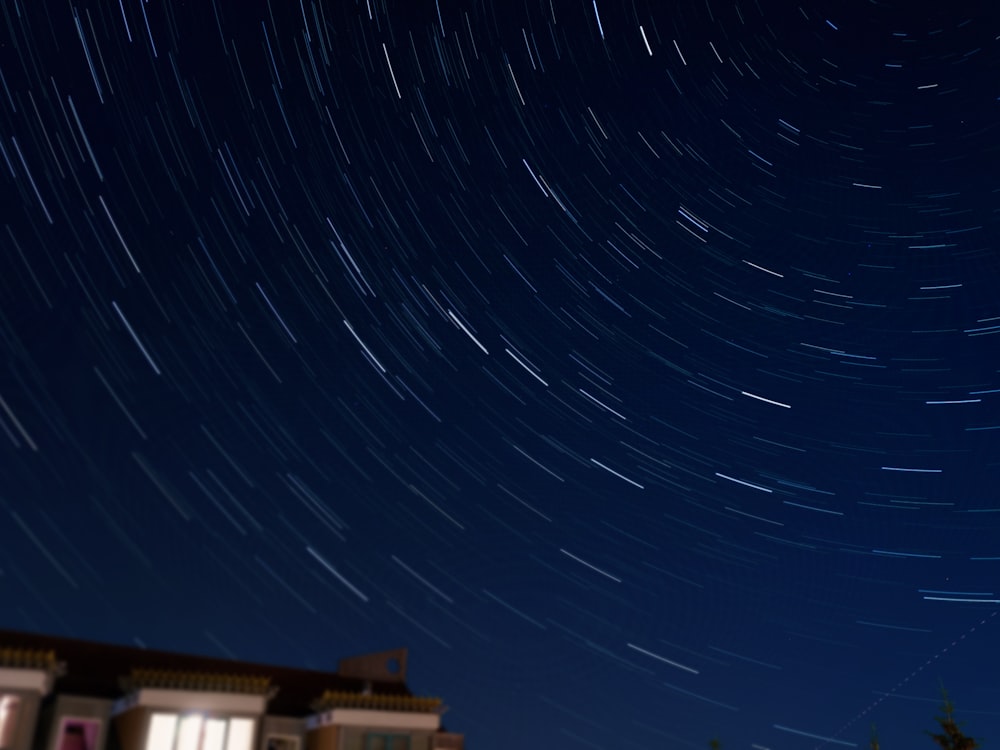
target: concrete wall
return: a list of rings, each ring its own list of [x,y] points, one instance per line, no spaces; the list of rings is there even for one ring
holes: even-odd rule
[[[344,750],[341,741],[341,728],[334,725],[324,725],[311,730],[306,735],[306,750]]]
[[[112,730],[113,736],[107,744],[109,750],[142,750],[148,729],[149,709],[139,706],[135,706],[125,711],[114,718],[112,722]]]

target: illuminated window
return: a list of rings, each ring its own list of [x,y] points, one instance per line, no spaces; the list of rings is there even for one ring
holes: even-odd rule
[[[367,733],[365,739],[364,750],[410,750],[410,737],[407,735],[389,734],[379,734]]]
[[[176,736],[175,750],[198,750],[201,743],[204,718],[199,715],[189,715],[181,718]]]
[[[228,721],[228,729],[225,746],[226,750],[251,750],[253,742],[254,726],[254,721],[250,719],[235,718]]]
[[[13,746],[14,735],[20,704],[20,698],[10,695],[0,695],[0,750],[6,750]]]
[[[243,718],[208,718],[196,713],[180,716],[176,714],[156,712],[151,718],[146,750],[252,750],[254,727],[254,720]]]
[[[223,750],[225,745],[227,721],[222,719],[209,719],[205,721],[202,750]]]
[[[173,750],[174,740],[178,718],[176,714],[164,714],[154,713],[151,718],[146,748],[150,750]]]

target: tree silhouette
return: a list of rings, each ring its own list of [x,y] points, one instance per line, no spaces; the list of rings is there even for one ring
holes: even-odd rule
[[[954,707],[949,698],[946,691],[942,689],[943,700],[942,715],[935,718],[941,728],[941,733],[926,732],[942,750],[974,750],[981,746],[974,738],[965,736],[960,727],[953,717]]]

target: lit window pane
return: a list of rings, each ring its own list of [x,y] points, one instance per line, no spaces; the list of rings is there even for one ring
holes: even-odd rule
[[[194,715],[188,715],[181,719],[178,733],[177,750],[199,750],[203,720],[202,716]]]
[[[146,750],[173,750],[174,738],[178,717],[174,714],[154,713],[151,718],[146,746]]]
[[[226,750],[252,750],[254,727],[254,721],[250,719],[240,718],[231,718],[229,722]]]
[[[4,750],[12,746],[17,717],[19,702],[19,698],[15,696],[5,695],[0,695],[0,750]]]
[[[203,738],[202,750],[224,750],[224,745],[227,721],[220,719],[208,719],[205,724],[204,739]]]

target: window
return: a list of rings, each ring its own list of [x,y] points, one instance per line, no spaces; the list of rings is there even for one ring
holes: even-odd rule
[[[13,746],[14,735],[20,704],[20,700],[17,696],[0,694],[0,750],[7,750]]]
[[[152,714],[146,746],[146,750],[252,750],[254,727],[254,719],[232,718],[228,719],[208,717],[198,714],[181,715],[157,712]]]
[[[79,719],[66,717],[62,721],[57,750],[95,750],[100,726],[100,722],[96,720]]]
[[[365,741],[364,750],[410,750],[410,738],[408,735],[386,734],[378,734],[368,733],[365,737]]]
[[[299,746],[299,738],[291,736],[271,735],[267,737],[265,745],[265,750],[298,750]]]

